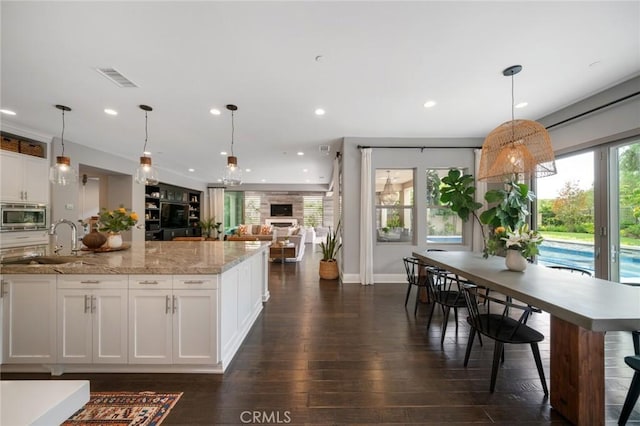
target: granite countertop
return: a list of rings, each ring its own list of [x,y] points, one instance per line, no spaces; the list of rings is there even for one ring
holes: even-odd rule
[[[77,256],[72,262],[60,264],[45,264],[27,265],[13,264],[0,266],[0,273],[5,274],[218,274],[227,270],[260,251],[268,248],[270,242],[256,241],[165,241],[150,241],[148,242],[133,243],[131,247],[125,250],[95,253],[90,251],[80,251]]]

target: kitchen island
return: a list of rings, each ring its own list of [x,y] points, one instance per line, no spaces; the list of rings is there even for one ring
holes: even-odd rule
[[[268,284],[268,243],[207,241],[187,242],[150,242],[136,244],[125,250],[95,253],[86,251],[62,264],[5,264],[1,266],[2,284],[2,367],[4,372],[27,372],[48,371],[55,375],[70,372],[178,372],[223,373],[245,338],[269,297]]]

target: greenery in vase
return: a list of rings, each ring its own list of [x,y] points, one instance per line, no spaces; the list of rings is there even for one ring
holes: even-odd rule
[[[505,187],[501,189],[487,191],[485,195],[485,200],[489,203],[495,203],[495,205],[483,212],[480,216],[481,222],[494,229],[500,226],[514,230],[520,228],[526,221],[527,216],[530,214],[529,207],[529,203],[535,199],[534,193],[528,189],[528,185],[523,183],[519,183],[515,180],[505,181]]]
[[[322,261],[335,261],[338,253],[342,246],[342,243],[338,243],[340,225],[339,221],[335,231],[331,231],[330,227],[325,241],[320,243],[320,245],[323,256]]]
[[[501,226],[494,229],[494,230],[487,242],[485,253],[485,257],[488,255],[492,255],[505,250],[518,250],[526,259],[539,254],[539,246],[543,242],[543,238],[537,231],[529,229],[528,225],[524,224],[515,231]]]
[[[128,230],[135,226],[138,220],[138,216],[134,211],[129,211],[125,208],[121,206],[120,208],[113,210],[108,210],[104,207],[99,215],[98,226],[99,231],[104,232],[118,233],[119,232]]]

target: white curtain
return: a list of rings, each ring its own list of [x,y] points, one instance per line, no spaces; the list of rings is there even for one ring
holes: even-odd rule
[[[476,185],[475,200],[484,205],[475,213],[479,216],[488,207],[484,197],[487,191],[487,182],[477,180],[477,177],[479,173],[479,168],[482,149],[474,149],[475,165],[475,170],[474,175],[476,176]],[[484,247],[483,236],[481,226],[474,218],[473,221],[472,251],[477,252],[482,252]],[[488,230],[485,225],[485,232],[489,231]]]
[[[216,222],[224,222],[224,187],[209,187],[208,189],[209,207],[208,211],[210,217],[214,218]]]
[[[374,285],[373,270],[373,204],[372,196],[373,192],[372,183],[371,148],[361,148],[361,211],[360,234],[360,280],[362,285]]]

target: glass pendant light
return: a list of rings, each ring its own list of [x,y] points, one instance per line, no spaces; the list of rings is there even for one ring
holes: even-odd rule
[[[139,108],[145,111],[145,140],[143,150],[143,154],[140,158],[140,164],[135,173],[135,182],[147,185],[156,185],[159,181],[157,170],[152,165],[152,160],[149,153],[146,149],[148,138],[148,112],[152,111],[152,107],[145,105],[139,105]]]
[[[227,164],[224,176],[223,177],[223,182],[225,185],[232,186],[240,185],[242,182],[242,172],[238,165],[238,161],[236,156],[234,156],[233,148],[234,144],[234,112],[238,109],[236,105],[230,104],[225,107],[231,111],[232,121],[231,146],[231,155],[227,157]]]
[[[387,170],[388,176],[382,192],[380,196],[381,203],[384,205],[393,205],[399,200],[399,195],[398,191],[394,190],[390,177],[390,172],[391,171]]]
[[[71,167],[70,157],[65,156],[64,151],[65,148],[64,143],[65,119],[64,120],[65,112],[71,111],[71,108],[63,105],[55,105],[56,108],[62,111],[62,125],[61,142],[62,150],[61,155],[56,157],[56,164],[51,167],[49,173],[49,179],[52,184],[63,186],[77,182],[77,177],[76,170]]]

